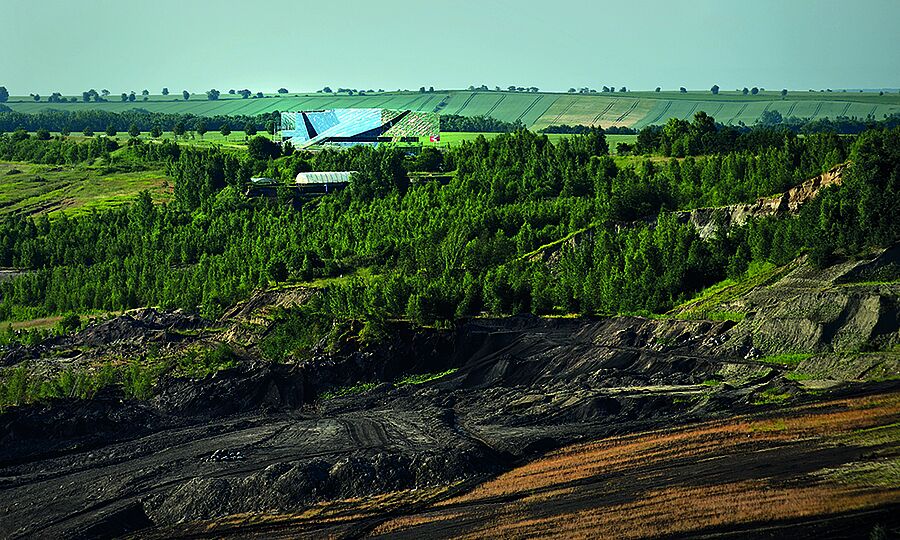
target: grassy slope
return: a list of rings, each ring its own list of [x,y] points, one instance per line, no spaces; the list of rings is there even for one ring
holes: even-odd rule
[[[139,108],[154,112],[189,113],[201,115],[236,114],[254,115],[273,111],[321,109],[339,107],[361,108],[376,107],[437,111],[442,114],[489,115],[505,121],[520,120],[536,130],[553,124],[592,124],[642,127],[649,124],[664,123],[669,117],[689,118],[697,111],[705,111],[723,122],[753,124],[764,110],[778,110],[782,115],[815,118],[845,116],[865,117],[870,114],[880,119],[885,114],[900,113],[900,94],[893,93],[882,96],[873,93],[841,92],[791,92],[783,99],[778,92],[767,91],[755,96],[734,92],[722,92],[715,96],[708,92],[637,92],[586,95],[550,93],[471,92],[455,90],[423,94],[413,92],[389,93],[355,96],[320,94],[288,94],[261,99],[245,99],[225,94],[217,101],[207,101],[204,95],[196,95],[186,102],[175,96],[150,96],[148,101],[125,102],[52,104],[45,102],[36,103],[28,97],[11,97],[8,106],[17,111],[32,112],[49,109],[73,110],[95,108],[118,112]]]
[[[157,203],[171,198],[171,182],[167,180],[163,171],[156,170],[136,172],[117,172],[107,173],[99,167],[38,165],[23,163],[0,162],[0,215],[11,213],[42,214],[46,213],[52,216],[64,210],[70,216],[88,212],[94,209],[105,209],[129,203],[139,191],[149,190]],[[16,174],[9,174],[15,170],[22,171]]]

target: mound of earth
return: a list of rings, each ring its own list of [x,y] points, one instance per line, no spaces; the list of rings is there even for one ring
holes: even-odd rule
[[[164,378],[151,401],[126,400],[112,390],[91,401],[64,400],[14,408],[0,414],[0,532],[3,537],[111,537],[130,533],[168,537],[188,531],[199,536],[332,534],[358,537],[394,515],[412,513],[512,471],[555,449],[607,438],[714,422],[740,415],[770,414],[782,407],[803,407],[823,399],[879,393],[892,404],[900,390],[895,351],[898,315],[895,285],[854,281],[852,276],[877,274],[897,254],[889,250],[869,260],[818,270],[802,262],[730,302],[747,313],[742,322],[661,318],[542,318],[530,316],[465,321],[450,330],[423,329],[396,322],[384,342],[364,347],[348,342],[334,351],[318,350],[306,361],[288,365],[249,360],[203,379]],[[681,447],[644,445],[637,459],[615,476],[592,481],[590,489],[550,467],[540,491],[515,496],[524,520],[545,520],[549,531],[581,509],[595,508],[599,495],[634,473],[634,489],[604,504],[615,509],[669,484],[655,477],[678,469],[672,498],[705,486],[758,481],[752,472],[790,456],[790,440],[768,437],[763,425],[757,430],[727,429],[707,440],[702,427],[695,437],[699,453],[673,454],[672,460],[653,465],[654,454]],[[104,351],[171,342],[176,346],[228,337],[237,325],[256,319],[272,324],[262,313],[303,302],[313,292],[299,289],[257,295],[210,331],[208,322],[184,314],[145,311],[113,319],[70,337],[24,350],[48,365],[62,361],[59,353],[77,346]],[[388,534],[430,534],[446,519],[459,534],[481,534],[473,524],[482,509],[497,510],[490,506],[460,504],[458,518],[430,509],[420,528],[414,518],[376,530]],[[889,460],[896,460],[896,411],[892,409],[857,429],[879,429],[881,444],[865,449]],[[813,348],[799,365],[816,377],[833,379],[827,387],[808,390],[810,375],[799,377],[797,367],[771,362],[762,355],[786,353],[785,343],[802,343]],[[871,466],[858,449],[819,459],[820,470]],[[726,459],[711,450],[724,444],[740,444],[741,467],[690,465],[698,460]],[[889,480],[889,489],[857,508],[878,511],[897,501],[897,481]],[[540,515],[531,500],[563,501]],[[833,507],[790,518],[816,520]],[[878,349],[870,353],[847,353],[845,346]],[[828,454],[833,441],[808,451]],[[506,525],[512,517],[500,511],[496,518]],[[594,457],[576,460],[586,467]]]

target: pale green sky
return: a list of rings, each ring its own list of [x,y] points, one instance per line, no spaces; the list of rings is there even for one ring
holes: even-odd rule
[[[705,89],[717,82],[724,90],[753,85],[776,89],[900,87],[900,0],[615,0],[415,0],[217,0],[0,0],[0,84],[15,94],[61,92],[71,94],[93,87],[114,92],[149,89],[155,94],[165,85],[173,91],[242,88],[272,92],[282,85],[293,91],[318,89],[325,85],[359,88],[462,88],[471,84],[536,86],[548,90],[564,90],[571,86],[627,86],[632,89],[677,88]]]

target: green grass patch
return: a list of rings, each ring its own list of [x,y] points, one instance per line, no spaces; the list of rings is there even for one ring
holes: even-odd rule
[[[320,399],[325,400],[361,394],[369,391],[373,389],[377,386],[377,383],[369,382],[367,383],[358,383],[354,385],[341,387],[325,392],[320,395]]]
[[[421,384],[436,380],[456,372],[459,368],[453,368],[442,372],[436,373],[416,374],[408,375],[398,380],[394,383],[396,386],[413,385]]]
[[[783,354],[766,356],[756,359],[760,362],[785,366],[796,366],[801,362],[813,356],[811,353],[785,353]]]
[[[780,267],[767,262],[759,263],[752,263],[745,274],[740,279],[726,279],[705,289],[692,298],[673,308],[667,314],[676,318],[689,319],[732,320],[738,321],[743,320],[745,314],[721,309],[722,306],[739,298],[755,288],[774,283],[794,268],[794,263]]]
[[[789,392],[780,392],[773,388],[770,388],[758,394],[753,402],[754,405],[759,405],[780,404],[784,402],[792,396]]]
[[[792,371],[792,372],[785,374],[785,379],[797,382],[802,381],[811,380],[815,377],[809,374],[800,372]]]
[[[32,215],[46,214],[53,219],[63,212],[70,216],[90,213],[94,210],[104,210],[130,204],[136,195],[143,190],[149,191],[154,202],[169,202],[172,198],[173,183],[162,170],[152,170],[133,172],[112,172],[107,168],[99,166],[61,166],[39,165],[17,162],[0,162],[0,214],[21,213]],[[13,175],[6,174],[13,170],[21,171]]]

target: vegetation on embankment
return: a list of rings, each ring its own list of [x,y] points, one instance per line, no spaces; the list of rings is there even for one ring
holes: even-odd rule
[[[112,310],[149,305],[186,308],[214,316],[261,285],[342,275],[363,267],[374,270],[369,278],[341,280],[325,288],[322,309],[327,316],[363,320],[402,317],[426,324],[487,312],[498,315],[529,311],[542,314],[571,313],[663,312],[713,283],[744,275],[751,262],[784,265],[805,249],[821,265],[839,249],[847,253],[896,240],[897,188],[891,179],[896,175],[899,131],[870,130],[854,141],[825,134],[799,138],[790,132],[774,131],[755,136],[751,150],[741,143],[727,153],[665,162],[639,161],[636,167],[620,166],[609,156],[604,134],[598,130],[552,143],[545,137],[524,131],[466,143],[445,152],[432,150],[413,157],[390,147],[289,154],[235,154],[213,149],[191,149],[168,143],[135,145],[122,150],[104,148],[100,142],[41,141],[9,135],[0,136],[0,155],[28,155],[45,162],[162,163],[174,184],[173,203],[159,207],[146,195],[127,208],[96,212],[88,219],[73,218],[43,225],[23,216],[8,217],[1,226],[0,265],[30,270],[1,284],[0,318],[30,318],[69,311]],[[758,220],[706,241],[691,227],[663,215],[655,225],[617,229],[620,220],[642,220],[668,209],[729,204],[778,193],[849,158],[853,160],[842,186],[825,191],[793,218]],[[307,202],[299,213],[282,205],[244,199],[238,191],[251,173],[286,179],[303,170],[359,170],[348,189]],[[590,225],[597,227],[591,237],[563,251],[553,267],[520,257]],[[448,184],[408,182],[409,170],[454,170]]]

